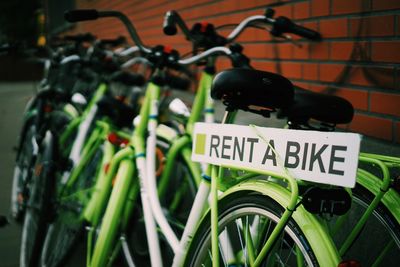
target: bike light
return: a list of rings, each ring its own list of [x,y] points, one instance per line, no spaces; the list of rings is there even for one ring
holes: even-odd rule
[[[110,133],[108,136],[108,141],[114,145],[121,146],[126,146],[129,142],[129,140],[122,138],[121,138],[115,133]]]

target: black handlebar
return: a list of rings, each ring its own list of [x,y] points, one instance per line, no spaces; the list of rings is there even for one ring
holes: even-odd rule
[[[165,14],[163,25],[163,32],[167,35],[174,35],[177,33],[177,29],[175,21],[176,21],[176,18],[175,18],[177,15],[180,16],[173,10],[169,11]]]
[[[276,18],[273,24],[272,30],[270,31],[272,35],[276,36],[280,36],[284,33],[292,33],[311,40],[319,40],[321,39],[321,35],[317,32],[294,23],[289,18],[281,16],[281,17]]]

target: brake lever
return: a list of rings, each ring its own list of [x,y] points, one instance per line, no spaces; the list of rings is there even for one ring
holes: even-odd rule
[[[298,48],[302,48],[304,46],[301,43],[296,40],[293,39],[292,36],[286,34],[282,34],[279,38],[281,38],[288,41],[292,44]]]

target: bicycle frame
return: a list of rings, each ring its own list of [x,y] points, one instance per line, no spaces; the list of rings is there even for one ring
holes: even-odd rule
[[[143,207],[149,243],[153,254],[152,259],[158,259],[158,262],[152,262],[154,266],[161,266],[161,255],[159,251],[158,238],[154,218],[156,217],[161,229],[169,235],[174,252],[179,247],[179,241],[168,224],[163,214],[155,207],[149,205],[149,201],[144,200],[149,197],[158,198],[157,192],[150,193],[148,188],[156,185],[147,185],[151,177],[155,177],[155,141],[157,124],[156,120],[158,112],[157,107],[160,89],[157,85],[150,83],[146,91],[145,99],[140,112],[140,122],[136,127],[131,138],[132,146],[119,151],[111,161],[108,176],[111,177],[116,174],[116,182],[109,200],[109,205],[104,216],[98,239],[93,252],[93,257],[88,254],[88,266],[95,266],[103,262],[112,245],[110,241],[114,239],[119,223],[116,219],[122,217],[122,225],[126,225],[139,193],[139,186],[138,181],[132,181],[133,175],[139,175]],[[200,119],[201,115],[205,112],[207,120],[211,121],[213,117],[212,103],[209,92],[213,75],[203,72],[190,117],[186,126],[187,134],[174,140],[168,153],[166,166],[159,183],[159,190],[158,194],[162,196],[167,188],[175,159],[180,154],[184,160],[198,184],[201,179],[200,167],[190,160],[191,151],[189,147],[191,143],[190,134],[193,130],[194,123]],[[107,210],[117,209],[115,217],[111,217]],[[147,140],[147,148],[145,145],[146,127],[148,127],[149,136]],[[132,163],[132,158],[136,158],[136,164]],[[101,234],[108,229],[106,234]]]
[[[74,133],[77,131],[77,136],[70,151],[68,152],[64,152],[64,156],[68,155],[65,153],[69,153],[69,157],[72,161],[74,166],[79,162],[81,150],[84,145],[89,128],[93,121],[93,119],[97,109],[96,103],[98,102],[105,93],[107,89],[107,85],[105,83],[101,83],[96,90],[96,91],[89,103],[83,112],[81,116],[77,117],[69,123],[66,129],[60,137],[60,144],[65,147],[68,139]],[[64,184],[67,182],[65,177],[63,183]]]
[[[394,189],[389,187],[392,181],[390,176],[389,169],[391,167],[400,167],[400,159],[398,158],[366,153],[360,153],[359,161],[374,165],[375,166],[380,169],[382,175],[381,179],[369,172],[360,168],[359,169],[357,175],[357,183],[365,188],[375,196],[373,200],[354,227],[341,246],[339,251],[341,256],[344,255],[356,239],[359,234],[377,206],[381,202],[389,211],[400,225],[400,208],[398,205],[400,197],[398,193]],[[345,214],[342,219],[338,221],[338,222],[334,229],[339,229],[341,222],[347,218]],[[378,257],[376,264],[377,266],[380,259]],[[383,252],[387,251],[384,248]]]
[[[318,260],[326,262],[328,266],[335,266],[339,261],[339,257],[336,249],[329,235],[327,235],[323,227],[314,216],[308,213],[303,209],[297,209],[298,197],[298,193],[297,182],[289,175],[284,177],[270,172],[262,172],[249,169],[240,169],[250,173],[235,178],[241,186],[227,186],[228,190],[218,197],[218,191],[224,186],[220,186],[223,182],[222,177],[224,168],[228,167],[235,170],[235,166],[225,166],[219,167],[215,166],[211,166],[211,188],[207,181],[202,181],[200,188],[206,188],[205,191],[211,195],[211,220],[212,252],[213,262],[218,264],[218,200],[236,193],[248,191],[258,192],[264,195],[277,197],[279,202],[283,207],[287,207],[281,219],[275,228],[271,236],[263,247],[259,256],[252,262],[254,266],[258,266],[263,258],[268,252],[283,229],[291,216],[296,216],[295,218],[303,221],[311,226],[309,232],[304,234],[309,237],[308,241],[312,244],[313,249],[317,250],[316,256]],[[185,229],[182,239],[188,242],[182,244],[182,248],[183,252],[187,250],[190,240],[189,236],[193,236],[195,229],[189,223],[195,221],[191,218],[196,217],[196,210],[203,210],[198,208],[195,201],[194,207],[189,216],[188,223]],[[257,175],[270,175],[285,180],[289,185],[289,189],[284,188],[273,183],[266,182],[265,180],[248,180]],[[227,113],[223,123],[233,123],[236,112],[231,113]],[[174,259],[174,266],[180,266],[183,262],[185,253],[183,253]],[[203,192],[196,194],[196,199],[202,199],[204,207],[208,197],[204,197]],[[186,229],[187,227],[192,228],[191,231]]]

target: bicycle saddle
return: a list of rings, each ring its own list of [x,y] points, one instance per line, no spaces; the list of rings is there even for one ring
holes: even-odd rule
[[[295,87],[294,101],[291,105],[281,110],[278,116],[283,117],[283,116],[287,117],[290,122],[297,124],[306,124],[311,119],[317,120],[322,122],[336,124],[351,122],[354,112],[352,104],[346,100],[340,97],[321,93],[317,93],[303,89],[299,87]]]
[[[266,115],[268,115],[268,112],[264,113],[263,110],[272,110],[289,106],[293,100],[294,91],[292,83],[287,79],[280,75],[268,72],[251,69],[245,69],[237,68],[223,71],[217,74],[213,81],[211,92],[212,98],[220,100],[228,107],[234,109],[240,109]]]

